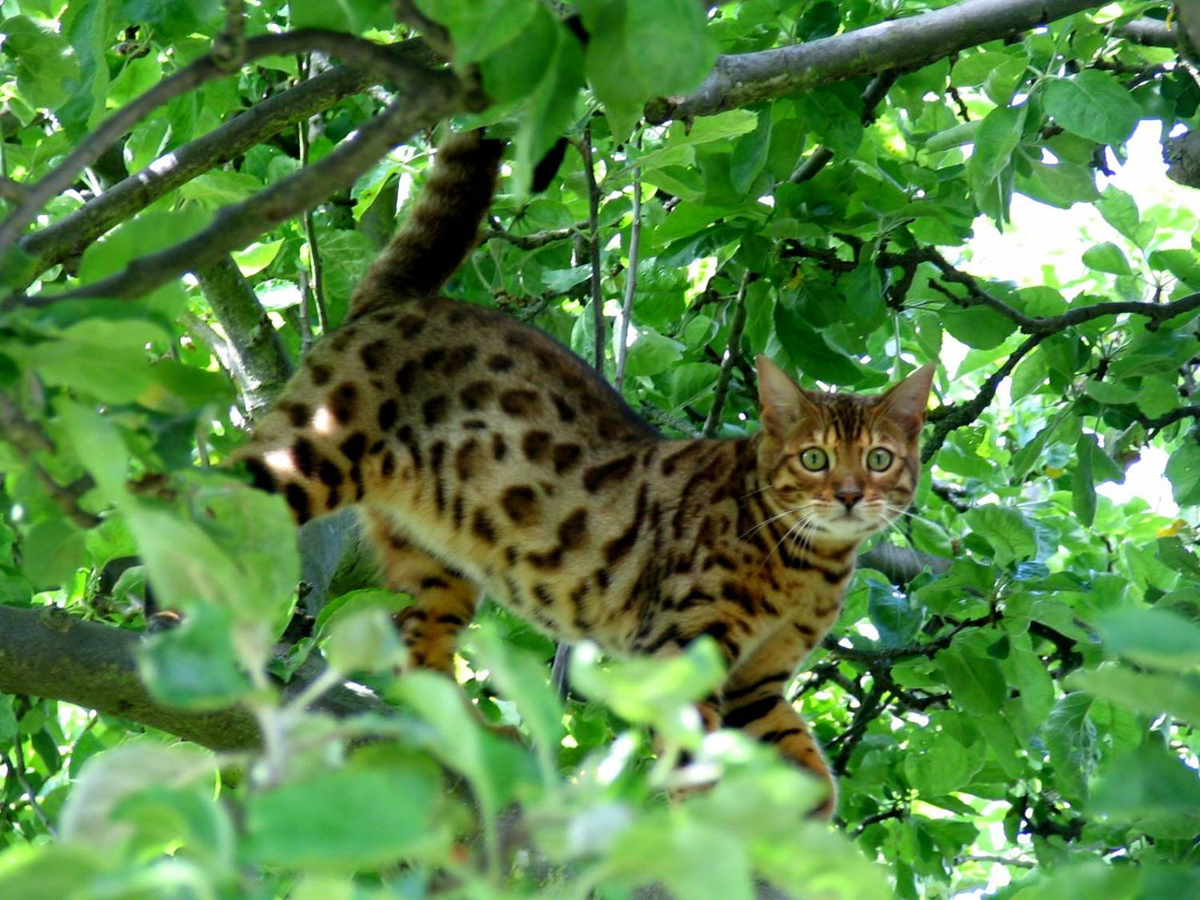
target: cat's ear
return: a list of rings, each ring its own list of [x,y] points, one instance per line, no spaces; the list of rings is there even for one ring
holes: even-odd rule
[[[762,428],[776,437],[783,437],[791,426],[795,424],[806,411],[810,411],[813,405],[802,389],[774,362],[760,354],[757,358],[758,383]]]
[[[932,379],[936,369],[935,364],[926,364],[889,390],[884,396],[880,406],[882,414],[896,422],[914,439],[919,433],[924,423]]]

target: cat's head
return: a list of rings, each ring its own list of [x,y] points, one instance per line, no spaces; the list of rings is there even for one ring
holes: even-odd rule
[[[848,393],[824,393],[802,389],[768,358],[758,356],[758,368],[762,431],[758,460],[760,481],[771,495],[775,505],[794,514],[795,533],[811,541],[856,541],[885,528],[903,513],[912,499],[920,473],[919,440],[935,366],[926,365],[881,395],[866,396]]]

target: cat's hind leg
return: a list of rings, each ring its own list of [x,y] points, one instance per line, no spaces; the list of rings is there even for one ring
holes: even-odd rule
[[[399,530],[382,514],[366,510],[364,516],[368,537],[376,549],[386,584],[389,588],[412,595],[416,602],[396,615],[396,622],[409,653],[409,666],[428,668],[453,675],[453,660],[460,632],[473,618],[482,593],[479,586],[426,551]]]

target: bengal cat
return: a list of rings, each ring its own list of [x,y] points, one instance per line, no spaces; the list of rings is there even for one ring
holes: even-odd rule
[[[299,523],[352,504],[360,509],[389,586],[417,597],[398,621],[413,664],[451,672],[456,640],[485,592],[559,641],[593,640],[612,654],[672,654],[702,634],[716,640],[729,672],[719,696],[702,708],[707,725],[742,728],[830,783],[829,798],[816,814],[830,816],[834,807],[833,781],[821,751],[781,690],[799,664],[835,622],[860,542],[889,525],[909,504],[919,477],[918,445],[933,369],[924,366],[881,396],[804,391],[764,356],[758,359],[762,431],[745,440],[666,439],[637,417],[600,375],[554,339],[486,307],[434,295],[472,249],[495,186],[502,145],[469,132],[444,144],[411,216],[354,294],[349,320],[315,347],[242,453],[260,486],[283,493]]]

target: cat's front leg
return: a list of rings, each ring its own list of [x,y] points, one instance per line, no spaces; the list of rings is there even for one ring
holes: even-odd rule
[[[814,629],[790,622],[782,625],[756,649],[744,662],[733,669],[723,687],[723,726],[740,729],[759,740],[774,745],[784,758],[797,764],[820,778],[829,787],[826,799],[809,814],[816,818],[829,819],[837,807],[836,783],[824,755],[804,720],[783,695],[783,689],[797,667],[813,646]]]

